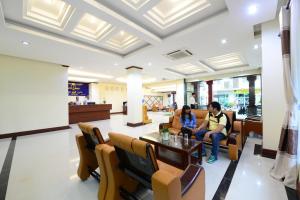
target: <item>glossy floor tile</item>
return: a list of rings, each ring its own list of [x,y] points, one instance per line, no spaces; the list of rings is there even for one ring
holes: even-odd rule
[[[71,125],[71,129],[21,137],[17,137],[14,153],[10,174],[6,196],[6,200],[22,200],[26,199],[35,200],[62,200],[97,199],[98,188],[99,184],[92,177],[83,182],[76,175],[79,160],[77,147],[75,140],[75,134],[79,133],[79,128],[75,125]],[[270,178],[268,172],[274,160],[259,157],[253,154],[255,143],[261,143],[261,140],[255,139],[248,139],[230,186],[229,190],[226,197],[227,200],[254,199],[278,199],[282,200],[286,199],[286,193],[282,184]],[[126,126],[126,116],[122,115],[112,115],[110,120],[105,120],[92,122],[90,123],[100,128],[104,138],[108,138],[108,132],[117,132],[136,137],[156,131],[158,131],[159,122],[167,122],[169,118],[165,113],[154,113],[150,112],[149,116],[154,122],[147,125],[134,128]],[[219,156],[219,160],[213,164],[206,163],[204,156],[203,165],[206,175],[206,200],[212,200],[227,170],[230,163],[227,150],[222,150]],[[9,147],[10,140],[0,140],[0,163],[1,165],[2,153]],[[151,199],[151,192],[139,193],[139,197],[142,199]],[[208,153],[210,152],[208,147]]]
[[[248,200],[258,199],[265,200],[287,200],[285,188],[282,183],[277,181],[270,177],[269,172],[275,160],[271,159],[262,157],[259,155],[254,155],[253,153],[255,144],[260,144],[262,143],[261,139],[248,138],[241,157],[226,197],[226,200],[241,200],[239,199]]]

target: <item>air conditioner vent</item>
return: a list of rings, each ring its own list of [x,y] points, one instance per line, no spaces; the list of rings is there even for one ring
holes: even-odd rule
[[[167,56],[167,57],[173,60],[181,59],[187,57],[194,55],[189,51],[187,50],[175,50],[177,51],[173,51],[165,55]]]

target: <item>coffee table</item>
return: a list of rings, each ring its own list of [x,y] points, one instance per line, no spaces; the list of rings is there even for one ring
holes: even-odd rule
[[[195,164],[197,163],[202,164],[202,142],[194,139],[190,139],[187,141],[184,140],[182,136],[177,136],[177,140],[175,142],[175,136],[171,136],[169,140],[162,140],[162,136],[157,132],[151,133],[140,137],[140,139],[154,145],[155,149],[156,158],[164,162],[174,166],[181,169],[185,169],[190,163]],[[195,152],[198,152],[198,157],[191,155]]]

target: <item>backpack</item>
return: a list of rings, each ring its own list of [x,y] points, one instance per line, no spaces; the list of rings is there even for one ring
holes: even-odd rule
[[[231,128],[232,124],[231,126],[230,120],[227,114],[222,112],[220,114],[216,116],[217,121],[219,124],[220,119],[224,114],[226,118],[226,126],[225,126],[227,133],[228,133]],[[212,116],[212,113],[209,113],[209,117]],[[209,124],[208,125],[209,127]]]

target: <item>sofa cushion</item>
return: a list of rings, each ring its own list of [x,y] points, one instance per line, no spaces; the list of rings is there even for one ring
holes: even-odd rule
[[[178,116],[179,115],[175,115],[172,122],[172,127],[176,129],[179,129],[180,130],[182,126],[180,122],[180,115]]]

